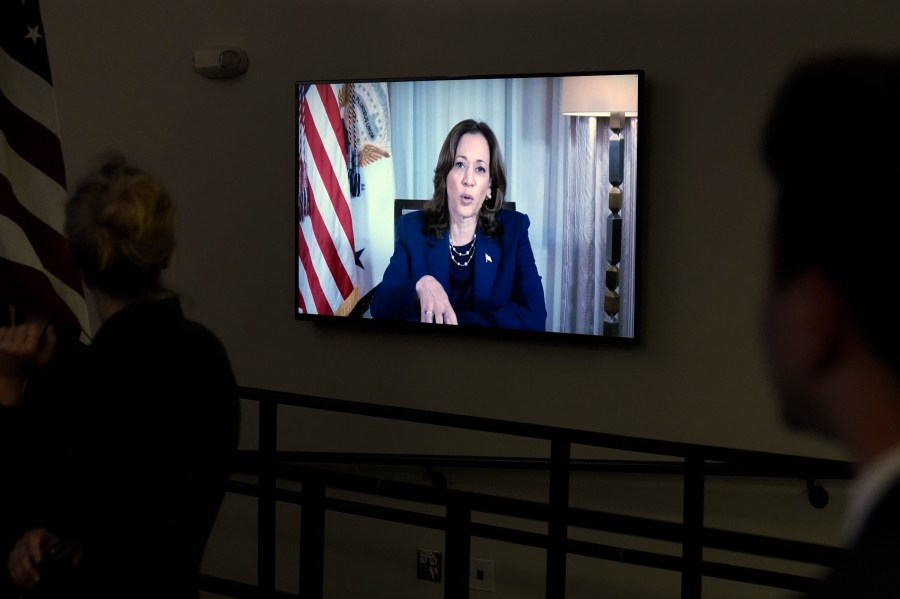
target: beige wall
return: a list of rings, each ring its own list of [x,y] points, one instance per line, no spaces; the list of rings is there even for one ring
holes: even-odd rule
[[[892,1],[780,0],[733,2],[718,0],[557,0],[426,1],[193,0],[189,1],[43,0],[42,8],[61,120],[63,146],[70,179],[78,178],[101,151],[116,147],[165,181],[181,206],[181,246],[169,282],[185,296],[188,313],[214,329],[225,342],[242,385],[666,439],[839,458],[836,448],[784,429],[760,358],[756,322],[766,263],[766,230],[773,190],[757,158],[760,127],[777,84],[791,65],[812,53],[850,48],[896,49],[900,4]],[[455,339],[321,328],[293,320],[294,83],[297,79],[481,74],[644,68],[649,96],[641,121],[645,174],[640,191],[643,226],[641,344],[631,349],[546,343]],[[494,453],[498,447],[451,440],[437,449],[429,436],[397,436],[391,429],[305,416],[283,422],[282,432],[290,448]],[[192,50],[210,44],[238,44],[250,53],[250,70],[237,81],[209,81],[191,71]],[[218,534],[234,539],[253,535],[253,522],[232,518]],[[835,131],[849,133],[869,115],[837,116]],[[222,560],[253,558],[251,545]],[[228,508],[240,513],[243,500],[234,499]]]

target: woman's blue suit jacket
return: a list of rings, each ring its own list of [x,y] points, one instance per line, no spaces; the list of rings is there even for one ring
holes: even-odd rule
[[[545,330],[547,315],[542,284],[528,236],[529,219],[525,214],[505,209],[497,212],[498,230],[492,237],[478,229],[474,257],[471,264],[474,269],[474,310],[456,311],[458,324],[516,329]],[[420,321],[420,311],[415,285],[422,276],[432,275],[447,291],[450,279],[449,237],[439,238],[426,232],[424,210],[404,214],[399,220],[395,237],[395,248],[383,278],[372,299],[371,313],[374,318]]]

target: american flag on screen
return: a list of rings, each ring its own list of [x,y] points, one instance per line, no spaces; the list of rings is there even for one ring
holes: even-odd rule
[[[88,316],[79,272],[72,259],[63,232],[66,191],[65,171],[59,138],[58,116],[38,0],[0,0],[0,146],[0,310],[11,308],[76,326],[88,332]]]
[[[346,140],[338,96],[339,87],[327,84],[301,86],[299,141],[300,180],[298,184],[298,308],[301,313],[347,315],[356,303],[359,292],[355,275],[357,260],[351,212]]]

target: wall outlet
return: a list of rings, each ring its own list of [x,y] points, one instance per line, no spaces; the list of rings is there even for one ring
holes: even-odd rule
[[[422,549],[417,549],[417,579],[440,583],[442,580],[442,552]]]
[[[489,592],[494,592],[494,564],[493,560],[470,558],[470,567],[469,586],[470,590],[477,590]]]

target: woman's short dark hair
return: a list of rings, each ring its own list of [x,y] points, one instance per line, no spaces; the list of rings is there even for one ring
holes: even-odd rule
[[[169,265],[175,244],[175,209],[169,195],[156,178],[128,164],[120,157],[115,157],[87,176],[71,195],[67,203],[65,231],[74,257],[79,266],[88,285],[120,298],[142,298],[160,289],[160,272]]]
[[[494,234],[497,229],[496,213],[501,209],[504,201],[506,186],[506,175],[498,140],[491,128],[484,122],[467,119],[458,123],[450,130],[441,147],[434,173],[434,195],[425,208],[428,231],[441,238],[449,226],[449,211],[447,203],[446,182],[447,176],[455,163],[457,146],[462,136],[469,133],[482,135],[487,141],[490,154],[489,172],[491,181],[490,196],[483,204],[478,215],[480,228],[488,235]]]

